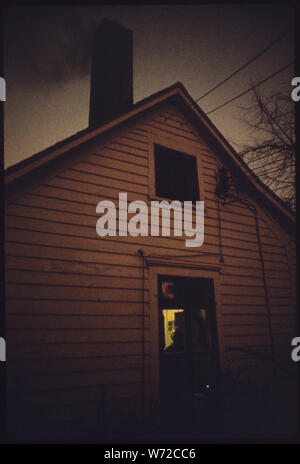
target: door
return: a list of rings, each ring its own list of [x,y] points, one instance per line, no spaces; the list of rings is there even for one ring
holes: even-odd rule
[[[170,417],[190,415],[201,398],[205,399],[214,386],[219,369],[219,364],[213,279],[179,277],[162,275],[158,276],[160,351],[160,400],[163,411]]]

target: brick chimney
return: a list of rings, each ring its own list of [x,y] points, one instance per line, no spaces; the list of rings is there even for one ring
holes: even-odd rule
[[[95,39],[92,59],[91,74],[90,104],[89,123],[89,128],[95,128],[113,119],[119,115],[128,111],[133,106],[133,70],[132,31],[109,19],[103,19],[102,23],[98,26]]]

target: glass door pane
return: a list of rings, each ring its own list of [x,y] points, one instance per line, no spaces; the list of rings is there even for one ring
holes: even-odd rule
[[[191,348],[192,352],[206,352],[210,351],[211,347],[211,336],[210,323],[209,325],[207,310],[203,308],[201,309],[191,309],[190,314],[191,336]]]
[[[185,348],[185,332],[184,309],[162,309],[163,317],[163,349],[165,353],[183,352]]]

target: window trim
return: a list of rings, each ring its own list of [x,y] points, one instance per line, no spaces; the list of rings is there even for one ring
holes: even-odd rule
[[[179,140],[175,137],[171,138],[163,136],[151,134],[148,134],[149,162],[148,190],[149,200],[157,200],[159,201],[166,200],[170,202],[175,200],[169,198],[156,195],[156,187],[155,164],[155,160],[154,145],[160,145],[166,148],[189,155],[196,157],[198,184],[200,201],[205,201],[205,193],[203,175],[202,165],[201,148],[189,142]]]

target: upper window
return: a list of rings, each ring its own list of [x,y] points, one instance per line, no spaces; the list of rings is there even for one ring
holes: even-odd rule
[[[155,168],[155,190],[157,196],[182,201],[199,201],[199,187],[197,169],[197,161],[195,156],[190,155],[168,148],[155,144],[154,146]]]

